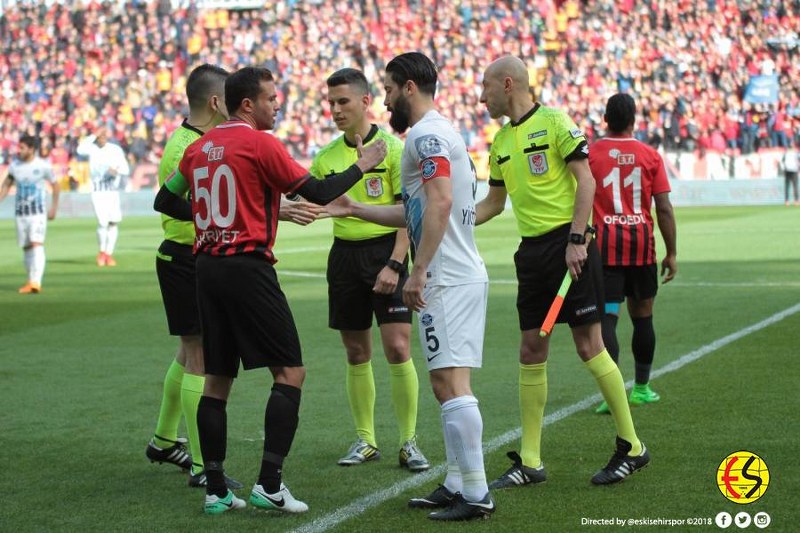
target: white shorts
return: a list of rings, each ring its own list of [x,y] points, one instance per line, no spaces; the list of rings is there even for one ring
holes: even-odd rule
[[[122,219],[119,191],[97,191],[91,193],[92,202],[99,225],[106,226],[110,223],[119,223]]]
[[[428,305],[419,312],[419,336],[423,354],[426,359],[428,371],[443,368],[463,367],[480,368],[482,364],[482,355],[488,296],[488,283],[472,283],[463,285],[426,287],[422,295]]]
[[[43,244],[45,240],[47,221],[47,216],[44,214],[17,216],[16,221],[17,237],[18,245],[23,248],[29,247],[33,243],[38,243]]]

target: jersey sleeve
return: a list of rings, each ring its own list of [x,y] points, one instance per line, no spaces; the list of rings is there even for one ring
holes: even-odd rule
[[[500,185],[504,184],[504,180],[500,165],[500,156],[498,148],[498,136],[496,135],[490,147],[489,162],[489,181],[491,186],[495,184]]]
[[[387,144],[389,149],[386,158],[386,163],[388,168],[389,178],[394,196],[396,200],[402,199],[401,163],[403,147],[403,142],[392,142]]]
[[[555,115],[556,150],[565,162],[569,162],[573,160],[587,158],[589,153],[588,146],[585,135],[577,126],[573,120],[569,118],[566,114],[560,112]]]
[[[324,173],[321,167],[322,167],[321,160],[323,152],[319,152],[313,159],[310,167],[308,173],[315,178],[320,179],[324,178]]]
[[[414,143],[411,149],[416,162],[421,173],[422,181],[426,182],[432,179],[442,177],[450,178],[450,155],[451,147],[449,141],[445,138],[434,133],[426,133],[414,139]]]
[[[166,180],[164,186],[174,194],[181,197],[185,196],[189,189],[189,184],[187,180],[183,175],[180,170],[175,170]]]
[[[265,133],[259,143],[257,156],[264,172],[266,182],[272,187],[282,193],[289,193],[293,192],[308,179],[309,172],[292,158],[282,143],[269,133]]]

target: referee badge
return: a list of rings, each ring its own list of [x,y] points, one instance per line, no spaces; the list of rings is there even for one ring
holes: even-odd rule
[[[545,153],[540,152],[529,155],[529,165],[531,173],[535,175],[541,175],[546,173],[549,169],[547,158]]]
[[[377,198],[383,195],[383,189],[382,178],[378,177],[370,177],[365,180],[366,192],[369,197]]]

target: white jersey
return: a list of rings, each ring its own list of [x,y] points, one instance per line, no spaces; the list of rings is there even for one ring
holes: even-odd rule
[[[13,179],[16,186],[15,216],[41,215],[46,213],[46,199],[47,195],[46,182],[54,183],[55,179],[52,168],[51,163],[35,156],[30,162],[14,160],[9,167],[9,174]]]
[[[95,136],[91,135],[82,140],[77,149],[77,154],[88,158],[90,177],[93,191],[116,191],[120,189],[122,177],[130,175],[130,169],[122,147],[107,141],[102,148],[95,144]],[[117,172],[116,177],[108,172],[113,168]]]
[[[443,167],[449,166],[449,176],[452,186],[452,204],[448,225],[441,243],[428,268],[426,286],[455,285],[488,281],[487,271],[475,245],[474,233],[476,213],[475,208],[475,194],[477,185],[475,168],[468,154],[464,141],[449,122],[436,111],[430,111],[409,130],[401,160],[402,190],[408,232],[413,245],[419,249],[422,233],[422,224],[427,202],[424,182],[437,176]]]

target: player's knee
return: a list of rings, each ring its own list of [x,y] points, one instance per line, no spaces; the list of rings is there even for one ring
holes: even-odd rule
[[[292,386],[298,388],[302,387],[306,374],[305,367],[302,366],[298,367],[274,367],[270,368],[271,372],[272,372],[275,383],[280,383]]]
[[[353,365],[363,364],[369,362],[371,359],[371,351],[369,346],[361,343],[351,342],[346,342],[345,347],[347,356],[348,364]]]

